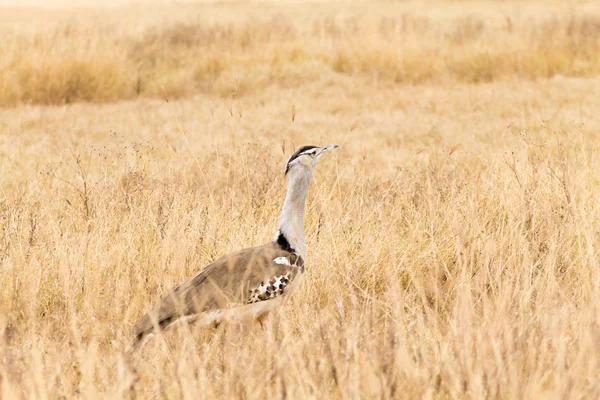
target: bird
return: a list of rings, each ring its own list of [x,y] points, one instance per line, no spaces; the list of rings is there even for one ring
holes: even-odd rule
[[[133,326],[134,338],[129,347],[130,351],[135,351],[153,337],[156,332],[160,332],[181,323],[193,323],[200,326],[218,325],[224,322],[230,323],[245,324],[262,319],[270,312],[282,305],[299,286],[305,271],[306,248],[304,226],[305,205],[311,180],[318,161],[324,154],[339,147],[336,143],[321,147],[309,145],[299,147],[288,160],[285,170],[285,175],[288,179],[287,190],[279,220],[279,225],[273,240],[261,246],[244,249],[227,255],[214,261],[194,275],[177,286],[157,303]]]

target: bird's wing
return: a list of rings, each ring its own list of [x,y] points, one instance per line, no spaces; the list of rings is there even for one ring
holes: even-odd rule
[[[285,294],[287,285],[304,270],[303,260],[297,254],[281,249],[275,242],[263,246],[246,249],[230,254],[215,261],[191,278],[183,282],[154,306],[152,310],[143,316],[133,329],[136,337],[139,341],[156,327],[163,329],[175,322],[178,318],[215,310],[221,310],[266,300]]]

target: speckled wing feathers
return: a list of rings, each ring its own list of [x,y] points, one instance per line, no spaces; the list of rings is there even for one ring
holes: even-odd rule
[[[291,274],[288,271],[287,273],[280,275],[274,277],[268,281],[262,282],[256,287],[250,290],[250,297],[247,303],[254,303],[271,299],[283,295],[290,281]]]
[[[153,331],[155,326],[163,330],[181,317],[219,309],[228,309],[245,304],[271,299],[285,293],[286,288],[293,279],[304,270],[303,260],[297,254],[281,249],[275,242],[262,246],[242,250],[216,260],[194,276],[180,284],[168,295],[161,300],[152,310],[142,317],[134,329],[135,336],[138,341]],[[289,260],[289,265],[281,260]]]

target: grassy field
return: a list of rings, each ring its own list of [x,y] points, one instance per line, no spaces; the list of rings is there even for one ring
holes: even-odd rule
[[[32,0],[30,7],[0,5],[0,398],[284,398],[305,399],[412,398],[588,399],[600,398],[600,159],[600,5],[592,2],[431,1],[425,2],[232,2],[193,3],[107,1],[103,7]],[[284,165],[298,145],[340,143],[340,151],[320,162],[310,191],[306,219],[308,254],[306,280],[268,328],[250,327],[236,337],[226,328],[203,330],[185,327],[156,338],[131,359],[125,353],[133,324],[160,296],[222,254],[272,240],[285,190]]]

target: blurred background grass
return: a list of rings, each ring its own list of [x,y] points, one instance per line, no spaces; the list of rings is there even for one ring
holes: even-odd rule
[[[592,3],[480,2],[377,2],[275,3],[241,3],[229,8],[228,3],[153,3],[147,7],[115,2],[103,8],[70,7],[5,9],[2,14],[0,28],[3,37],[0,46],[0,105],[37,104],[61,104],[79,101],[106,102],[139,97],[182,97],[201,92],[220,96],[243,95],[269,86],[296,87],[311,82],[330,79],[337,74],[349,75],[357,79],[386,84],[456,81],[461,82],[487,82],[504,79],[538,79],[559,75],[588,77],[600,72],[600,6]]]

